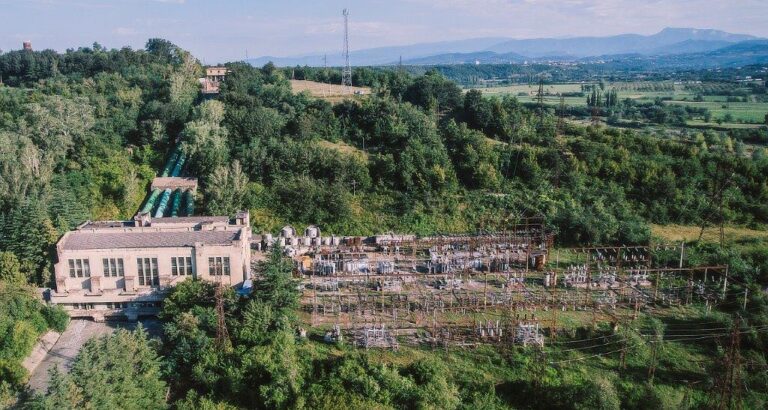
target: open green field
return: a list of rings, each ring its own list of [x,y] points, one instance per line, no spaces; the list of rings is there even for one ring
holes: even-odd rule
[[[538,89],[538,84],[533,84],[529,85],[522,84],[497,87],[482,88],[483,93],[487,95],[511,95],[515,96],[522,102],[535,102]],[[572,84],[545,84],[545,102],[549,104],[559,104],[559,93],[581,92],[581,84],[570,83]],[[586,97],[565,97],[565,104],[572,106],[586,106]]]
[[[690,120],[686,122],[689,127],[698,128],[711,128],[716,130],[739,129],[751,129],[758,128],[762,126],[762,124],[738,123],[728,122],[724,122],[720,124],[714,122],[705,122],[701,120]]]
[[[708,101],[700,102],[675,100],[667,102],[669,104],[675,104],[701,108],[708,108],[712,114],[713,118],[722,118],[729,112],[736,121],[741,120],[746,123],[763,123],[766,113],[768,113],[768,103],[742,102],[722,102]]]
[[[750,102],[727,102],[728,97],[724,94],[737,90],[745,90],[740,88],[735,88],[733,84],[714,83],[710,84],[681,84],[670,81],[656,82],[617,82],[605,84],[605,90],[616,89],[620,100],[628,98],[635,100],[640,103],[648,103],[653,102],[658,98],[665,98],[665,104],[671,104],[702,108],[706,108],[713,114],[711,123],[697,122],[691,125],[707,127],[732,128],[750,128],[764,124],[764,119],[768,109],[768,102],[756,102],[754,96],[749,97]],[[512,95],[522,102],[530,103],[536,101],[536,95],[538,91],[538,84],[519,84],[514,85],[484,88],[483,92],[488,95]],[[558,105],[560,101],[559,94],[581,92],[581,83],[568,83],[566,84],[545,84],[545,103],[551,105]],[[586,106],[586,92],[584,97],[568,96],[563,99],[567,106]],[[693,101],[696,95],[703,92],[712,93],[722,92],[722,95],[703,95],[704,101]],[[732,115],[732,120],[717,125],[715,120],[722,119],[728,114]]]

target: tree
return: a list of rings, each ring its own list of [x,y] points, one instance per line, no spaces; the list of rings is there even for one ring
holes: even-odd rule
[[[436,71],[431,71],[416,79],[406,90],[404,96],[405,100],[426,109],[434,109],[438,115],[450,112],[462,103],[461,91],[457,85],[452,81],[448,80]]]
[[[30,283],[43,284],[49,279],[47,275],[50,265],[49,256],[52,246],[58,240],[58,234],[39,201],[31,201],[14,207],[5,217],[5,223],[0,228],[0,250],[13,252],[21,264],[21,269],[26,275]]]
[[[15,284],[26,284],[26,278],[21,269],[21,265],[15,254],[11,252],[0,252],[0,280]]]
[[[274,203],[292,204],[281,208],[279,212],[289,220],[304,223],[333,224],[342,222],[351,215],[351,211],[348,198],[352,196],[341,182],[331,183],[306,176],[297,176],[275,180],[273,188]]]
[[[174,62],[178,57],[179,48],[170,41],[158,38],[150,38],[145,45],[145,50],[162,61],[168,63]]]
[[[206,197],[207,208],[210,213],[216,215],[230,215],[239,210],[244,208],[248,182],[248,177],[244,174],[240,165],[239,161],[235,160],[228,167],[220,166],[213,172],[206,184],[206,189],[205,193]]]
[[[76,384],[72,378],[62,374],[58,367],[54,366],[50,371],[50,382],[45,396],[39,397],[28,407],[32,409],[49,410],[75,410],[81,408],[84,399],[82,389]]]
[[[184,399],[176,401],[174,404],[175,408],[179,410],[238,410],[239,407],[231,405],[225,402],[217,401],[213,398],[209,396],[201,396],[193,390],[189,390]]]
[[[456,170],[458,179],[469,188],[478,188],[493,189],[498,188],[500,181],[500,176],[497,171],[498,167],[498,156],[482,133],[468,129],[464,123],[459,126],[451,120],[444,129],[446,144]]]
[[[489,103],[483,97],[482,92],[478,90],[472,89],[465,94],[464,99],[464,104],[463,108],[467,124],[474,129],[484,130],[489,125],[493,117]]]
[[[68,375],[57,376],[55,371],[52,375],[53,382],[48,392],[44,395],[36,397],[32,408],[48,409],[59,408],[102,408],[145,409],[161,409],[166,407],[165,402],[166,385],[161,378],[160,360],[150,344],[146,333],[140,325],[136,331],[118,330],[115,334],[86,342],[76,358]]]
[[[229,155],[227,144],[227,129],[221,126],[224,115],[224,105],[220,102],[213,99],[202,104],[196,109],[195,120],[187,124],[182,134],[182,149],[185,154],[191,157],[191,170],[204,179],[212,174],[217,168],[226,164]]]
[[[418,387],[415,393],[415,403],[417,408],[446,409],[452,409],[458,407],[460,400],[457,387],[450,381],[448,369],[440,362],[433,359],[423,359],[413,363],[406,369],[406,373],[413,379]]]
[[[290,408],[300,408],[302,399],[301,388],[303,384],[303,370],[300,365],[294,332],[289,329],[282,329],[273,335],[270,343],[266,348],[258,350],[257,363],[257,371],[265,381],[260,383],[258,388],[262,401],[267,408],[285,409]]]
[[[270,252],[269,257],[261,266],[261,271],[262,279],[257,282],[254,293],[254,298],[265,303],[275,312],[276,320],[288,325],[295,315],[293,311],[298,305],[300,293],[297,288],[297,283],[292,277],[293,268],[291,261],[282,255],[282,249],[278,246],[273,246]]]

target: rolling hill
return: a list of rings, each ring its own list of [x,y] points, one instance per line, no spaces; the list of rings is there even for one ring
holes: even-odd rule
[[[738,43],[760,40],[752,35],[728,33],[720,30],[687,28],[666,28],[653,35],[625,34],[603,37],[545,38],[531,39],[514,39],[493,37],[366,49],[351,52],[352,65],[395,65],[401,57],[404,63],[417,65],[481,63],[514,63],[529,60],[576,60],[588,57],[636,54],[648,56],[681,55],[716,51]],[[282,57],[267,56],[248,60],[251,64],[262,65],[270,61],[280,66],[310,65],[318,66],[323,64],[323,56],[327,54],[329,66],[338,66],[343,64],[341,52],[335,51],[330,53]]]

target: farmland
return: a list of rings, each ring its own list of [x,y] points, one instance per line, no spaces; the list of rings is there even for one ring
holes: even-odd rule
[[[309,92],[311,96],[319,98],[325,99],[331,102],[339,102],[351,96],[369,95],[371,91],[369,87],[350,87],[347,91],[345,87],[339,84],[329,84],[312,81],[302,80],[291,80],[291,86],[294,93],[300,93],[305,91]]]
[[[768,102],[763,95],[753,94],[751,88],[737,84],[721,82],[705,83],[696,82],[688,83],[669,81],[638,81],[634,82],[611,82],[603,83],[604,90],[616,90],[620,100],[630,99],[638,103],[653,103],[659,100],[666,105],[676,105],[698,109],[706,109],[712,115],[706,123],[703,118],[690,120],[688,125],[702,127],[743,128],[752,128],[764,124],[765,116],[768,111]],[[565,105],[571,107],[587,107],[586,97],[588,93],[581,90],[587,83],[544,84],[544,103],[551,105],[558,105],[562,94]],[[483,92],[488,95],[511,95],[526,103],[533,103],[537,101],[538,84],[519,84],[506,86],[484,88]]]

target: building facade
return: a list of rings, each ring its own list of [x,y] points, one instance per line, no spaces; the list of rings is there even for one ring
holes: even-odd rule
[[[140,214],[130,221],[111,221],[87,222],[62,237],[57,244],[57,260],[55,264],[56,290],[51,292],[51,302],[62,306],[74,317],[90,317],[98,321],[110,316],[123,316],[133,320],[139,316],[156,314],[169,289],[180,282],[192,278],[214,281],[237,288],[250,278],[250,245],[252,236],[248,212],[242,212],[231,218],[223,216],[152,218],[147,214]]]
[[[224,80],[229,70],[225,67],[220,67],[206,67],[206,76],[199,79],[201,86],[203,94],[218,94],[220,90],[220,85]]]

